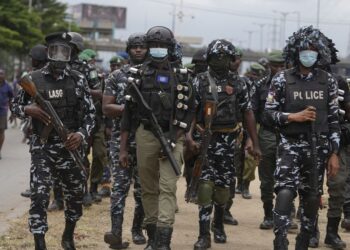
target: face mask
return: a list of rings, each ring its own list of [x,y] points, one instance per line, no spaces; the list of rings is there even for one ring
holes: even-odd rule
[[[62,74],[65,69],[67,65],[67,63],[65,62],[50,61],[49,64],[50,67],[52,71],[53,72],[57,74]]]
[[[310,50],[304,50],[299,53],[299,60],[303,66],[307,67],[308,68],[314,65],[317,60],[318,52]]]
[[[168,54],[168,49],[166,48],[150,48],[150,55],[154,58],[158,59],[162,59],[166,57]]]
[[[230,58],[226,57],[228,58],[212,58],[210,59],[208,64],[211,69],[215,72],[220,74],[225,73],[229,71],[229,68]]]

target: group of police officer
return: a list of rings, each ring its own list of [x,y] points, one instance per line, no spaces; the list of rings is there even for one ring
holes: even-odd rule
[[[290,37],[284,51],[272,51],[267,60],[253,66],[244,78],[237,73],[243,53],[226,39],[216,39],[194,56],[193,68],[183,68],[181,47],[169,28],[155,25],[145,33],[135,33],[128,38],[126,50],[130,61],[126,64],[119,58],[113,58],[114,65],[110,74],[100,82],[97,73],[91,65],[95,55],[83,50],[83,37],[75,32],[50,34],[45,38],[46,46],[40,45],[33,48],[31,53],[33,68],[29,75],[40,95],[51,104],[68,132],[65,137],[53,126],[55,117],[32,95],[22,88],[12,102],[12,112],[19,118],[32,120],[32,134],[30,138],[31,167],[30,172],[30,196],[29,227],[34,236],[36,250],[46,249],[45,234],[48,229],[46,209],[49,205],[50,187],[54,189],[56,203],[65,209],[65,227],[61,242],[64,249],[75,249],[74,234],[76,223],[82,215],[82,206],[101,201],[96,189],[103,178],[103,171],[109,159],[113,180],[110,212],[112,229],[104,234],[104,241],[113,249],[124,249],[130,245],[122,238],[125,201],[133,178],[135,206],[132,227],[132,239],[135,244],[146,244],[145,250],[170,248],[177,205],[176,192],[180,172],[179,167],[184,164],[188,188],[193,189],[195,178],[199,178],[194,199],[198,205],[199,236],[193,247],[198,250],[211,248],[211,230],[216,243],[225,243],[227,239],[223,223],[238,224],[230,212],[235,192],[242,192],[243,197],[250,199],[249,182],[253,180],[255,167],[259,165],[260,186],[264,212],[261,229],[273,229],[275,235],[274,250],[288,249],[287,233],[292,224],[291,215],[294,199],[299,194],[301,228],[296,240],[296,250],[302,250],[318,246],[319,237],[317,221],[326,168],[330,199],[325,243],[337,250],[347,246],[339,237],[338,232],[343,205],[345,216],[342,226],[350,230],[350,221],[349,172],[346,161],[349,157],[350,133],[346,125],[350,114],[350,99],[348,86],[342,79],[333,75],[329,66],[338,62],[334,42],[312,26],[301,28]],[[112,122],[107,152],[104,132],[105,127],[104,116]],[[90,176],[87,157],[92,146],[93,158]],[[201,163],[199,170],[193,167],[199,159]],[[79,160],[85,163],[83,168],[78,167]],[[246,164],[236,161],[240,157]],[[235,177],[239,177],[236,190]],[[144,228],[147,233],[147,240],[143,233]],[[75,152],[82,158],[77,160]],[[87,185],[90,177],[90,190]]]

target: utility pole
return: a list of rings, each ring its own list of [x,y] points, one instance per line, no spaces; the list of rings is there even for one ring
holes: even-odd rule
[[[188,15],[183,12],[183,0],[180,0],[180,4],[179,11],[177,11],[176,4],[174,3],[172,4],[173,8],[172,12],[171,12],[168,14],[172,15],[172,32],[175,34],[180,32],[177,31],[176,33],[176,24],[177,20],[176,20],[177,18],[179,22],[183,22],[183,18],[188,16],[189,17],[192,19],[196,18],[192,15]]]
[[[317,0],[317,17],[316,28],[319,28],[319,24],[320,14],[320,0]]]
[[[254,23],[254,24],[259,26],[260,28],[260,51],[262,52],[264,51],[263,42],[264,26],[267,24],[263,23]]]
[[[251,48],[252,35],[255,31],[250,30],[248,31],[244,31],[248,33],[248,45],[247,49],[249,50],[253,50]]]
[[[277,19],[275,18],[273,19],[272,34],[272,47],[273,49],[277,49]]]
[[[28,12],[31,13],[32,9],[32,0],[29,0],[28,5]]]

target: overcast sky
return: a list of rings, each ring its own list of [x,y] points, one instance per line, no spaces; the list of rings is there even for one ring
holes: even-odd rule
[[[298,27],[298,12],[300,15],[301,25],[316,25],[317,15],[317,3],[320,2],[319,28],[329,37],[333,39],[342,57],[350,53],[348,46],[350,34],[350,0],[344,0],[231,0],[182,0],[183,4],[182,10],[184,17],[182,23],[177,19],[175,25],[175,34],[183,36],[194,36],[203,37],[205,45],[215,38],[225,38],[230,40],[236,45],[246,48],[250,46],[254,50],[260,50],[262,45],[264,49],[272,48],[274,44],[273,40],[274,34],[273,30],[274,18],[276,25],[276,47],[281,49],[282,41],[279,36],[283,34],[281,22],[282,12],[286,13],[285,34],[285,39],[293,33]],[[70,5],[81,3],[86,3],[117,6],[127,7],[127,29],[118,29],[115,36],[124,40],[133,32],[145,32],[149,28],[156,25],[161,25],[172,28],[172,13],[176,4],[176,14],[180,11],[181,0],[105,0],[101,1],[91,0],[59,0]],[[261,30],[263,30],[263,41],[261,44]],[[253,33],[249,40],[249,31]]]

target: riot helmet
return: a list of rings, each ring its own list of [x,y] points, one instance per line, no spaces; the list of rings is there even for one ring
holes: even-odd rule
[[[69,32],[68,34],[72,37],[70,43],[71,44],[75,46],[77,48],[78,52],[80,52],[84,50],[84,41],[82,35],[76,32]]]
[[[138,46],[147,47],[146,35],[143,33],[135,33],[131,35],[130,35],[126,43],[126,52],[129,53],[131,47],[134,46]]]
[[[174,49],[175,44],[176,42],[173,34],[171,30],[163,26],[156,26],[149,29],[146,34],[146,39],[148,47],[149,47],[150,53],[151,58],[157,60],[162,60],[166,58],[171,50]]]

